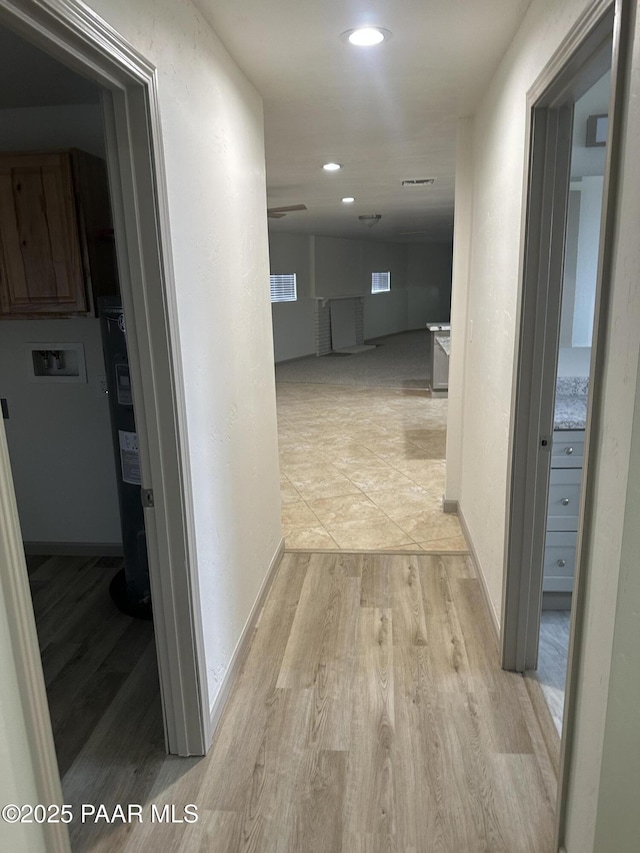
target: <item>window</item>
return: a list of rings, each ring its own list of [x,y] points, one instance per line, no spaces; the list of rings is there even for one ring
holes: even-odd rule
[[[390,272],[373,272],[371,282],[371,293],[373,294],[385,292],[390,292]]]
[[[270,275],[270,284],[271,302],[289,302],[297,300],[296,277],[296,272],[289,274],[284,274]]]

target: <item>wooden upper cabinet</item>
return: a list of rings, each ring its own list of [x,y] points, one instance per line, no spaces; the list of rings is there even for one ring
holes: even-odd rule
[[[85,312],[87,307],[69,154],[64,154],[0,155],[0,309],[6,315]]]
[[[111,214],[105,164],[101,159],[74,149],[68,152],[0,154],[0,318],[50,316],[73,316],[91,311],[98,296],[118,294],[118,284]]]

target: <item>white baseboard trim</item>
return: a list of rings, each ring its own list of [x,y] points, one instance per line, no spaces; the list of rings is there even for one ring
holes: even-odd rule
[[[23,545],[25,554],[31,556],[86,556],[91,557],[112,556],[123,556],[123,547],[121,543],[62,542],[24,541]]]
[[[500,636],[500,624],[497,615],[487,588],[485,576],[466,522],[462,509],[458,503],[457,510],[460,524],[470,552],[480,584],[486,609],[489,616],[496,645],[499,651],[501,647]]]
[[[210,715],[210,731],[213,738],[232,688],[239,674],[249,649],[250,643],[257,625],[266,599],[284,554],[284,538],[281,538],[280,542],[271,562],[260,589],[231,658],[221,686],[211,708]]]
[[[447,499],[443,497],[443,512],[449,514],[458,514],[458,501],[456,500]]]

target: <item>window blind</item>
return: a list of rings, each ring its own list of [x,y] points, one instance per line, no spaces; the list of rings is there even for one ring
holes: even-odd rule
[[[296,277],[296,272],[289,274],[284,274],[270,275],[270,284],[271,302],[288,302],[297,300]]]
[[[371,282],[371,293],[373,294],[390,291],[390,272],[373,272]]]

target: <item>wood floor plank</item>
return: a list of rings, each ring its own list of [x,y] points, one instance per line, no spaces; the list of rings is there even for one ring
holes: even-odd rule
[[[394,563],[393,569],[390,573],[390,583],[393,614],[393,644],[425,645],[427,641],[427,633],[423,606],[420,576],[418,568],[419,558],[410,556],[400,556]]]
[[[198,807],[198,820],[194,823],[168,823],[155,820],[151,808],[155,806],[155,816],[163,814],[165,808],[175,807],[176,814],[184,815],[186,805],[196,805],[194,798],[201,786],[203,777],[207,767],[206,759],[201,757],[185,758],[174,756],[167,756],[161,766],[143,805],[143,824],[131,833],[121,853],[145,853],[149,850],[176,853],[181,849],[208,850],[215,848],[205,846],[212,836],[220,832],[222,840],[231,836],[228,819],[233,817],[239,827],[239,815],[233,813],[211,812]],[[230,845],[224,849],[234,849]]]
[[[495,800],[504,830],[506,843],[505,852],[517,849],[527,853],[552,853],[554,837],[553,824],[546,819],[552,806],[540,784],[540,772],[534,755],[496,754],[493,758],[493,772],[492,777],[497,793]],[[522,802],[528,804],[525,811],[521,806]]]
[[[303,850],[307,853],[342,853],[342,814],[345,790],[347,755],[344,751],[308,750],[304,764],[305,770],[298,799],[296,803],[295,828],[290,849],[292,853]]]
[[[476,575],[472,559],[469,555],[459,556],[453,556],[445,554],[431,555],[432,564],[437,567],[445,571],[448,577],[453,579],[470,578],[475,578]]]
[[[25,560],[28,574],[33,575],[49,558],[48,556],[38,555],[25,555]]]
[[[388,556],[378,555],[363,555],[361,566],[361,607],[372,607],[389,608],[391,603],[390,597],[389,570],[392,558]]]
[[[360,596],[360,561],[355,556],[326,554],[310,562],[277,683],[278,688],[310,688],[313,696],[313,710],[308,736],[308,743],[319,749],[344,750],[349,748],[351,725],[351,703],[350,698],[356,662],[356,643]]]
[[[36,621],[40,645],[43,649],[51,642],[59,642],[71,639],[76,642],[90,634],[95,629],[95,625],[99,624],[117,610],[109,594],[109,584],[115,572],[111,570],[95,570],[93,561],[87,561],[78,570],[71,581],[65,587],[64,594],[43,612],[36,612]],[[66,613],[64,619],[59,619],[62,612]],[[63,585],[58,580],[54,586]]]
[[[261,615],[252,643],[255,653],[247,657],[235,687],[228,700],[209,755],[210,767],[201,792],[202,804],[212,811],[243,811],[247,785],[253,774],[256,755],[264,737],[271,706],[275,700],[276,684],[306,574],[309,558],[302,555],[300,560],[291,555],[285,555]],[[224,786],[219,785],[218,778],[227,778]]]
[[[48,687],[59,674],[78,653],[81,647],[80,643],[67,642],[65,643],[50,643],[41,652],[41,658],[45,683]]]
[[[231,853],[239,849],[239,840],[241,833],[241,815],[235,812],[209,811],[201,811],[197,823],[186,827],[179,827],[177,834],[177,843],[167,837],[166,826],[158,833],[159,845],[156,849],[165,853],[211,853],[218,850]],[[175,835],[174,828],[169,827],[169,832]],[[127,846],[127,853],[131,850]]]
[[[356,679],[357,686],[352,705],[352,743],[349,753],[345,794],[345,819],[343,847],[348,850],[349,837],[370,834],[388,842],[395,838],[395,801],[393,761],[395,746],[395,717],[393,671],[392,613],[390,609],[374,608],[361,608],[358,642],[358,667]]]
[[[463,633],[459,623],[450,585],[447,566],[443,561],[433,557],[429,557],[421,561],[420,579],[423,598],[423,606],[427,628],[428,664],[431,678],[435,688],[436,683],[439,691],[447,691],[462,696],[468,691],[471,667],[467,656]]]
[[[41,622],[51,609],[72,598],[77,583],[82,583],[87,576],[86,569],[91,567],[95,563],[95,558],[90,559],[86,557],[54,557],[49,559],[38,568],[29,578],[34,611],[37,621]]]
[[[532,753],[533,749],[527,725],[521,713],[521,703],[526,689],[520,674],[503,671],[499,666],[497,651],[485,613],[479,581],[468,579],[450,579],[449,582],[459,622],[462,626],[474,690],[493,748],[496,752]]]
[[[57,556],[39,557],[34,559],[38,561],[37,566],[30,575],[30,580],[47,580],[73,577],[89,562],[93,563],[98,558],[83,556]],[[58,593],[64,593],[66,584],[57,590]]]
[[[138,661],[149,647],[153,647],[153,630],[150,623],[125,617],[118,632],[106,638],[103,633],[95,637],[98,651],[91,654],[91,648],[84,659],[75,666],[70,666],[52,683],[47,692],[60,773],[64,775],[72,764],[92,732]]]
[[[152,806],[197,804],[200,818],[196,825],[72,826],[73,849],[95,853],[124,853],[214,851],[222,853],[517,853],[551,853],[555,788],[554,771],[522,677],[501,672],[479,585],[465,556],[286,554],[263,608],[245,664],[232,690],[209,755],[201,760],[164,757],[155,657],[151,646],[129,672],[126,634],[116,641],[97,669],[105,677],[124,678],[64,779],[66,801],[141,802],[148,816]]]
[[[335,627],[338,622],[344,594],[350,595],[354,584],[348,582],[352,579],[334,554],[315,554],[308,567],[277,682],[277,688],[308,688],[314,685],[320,665],[320,654],[332,640],[335,635]]]
[[[156,777],[165,760],[164,740],[155,647],[150,644],[107,708],[73,764],[62,780],[65,802],[72,805],[74,812],[79,812],[79,805],[85,802],[104,803],[111,809],[118,803],[143,803],[149,795]],[[73,851],[91,850],[95,851],[118,850],[124,847],[136,824],[94,826],[75,821],[69,826]]]
[[[477,717],[477,702],[471,686],[471,670],[463,635],[456,613],[445,564],[432,556],[421,564],[421,580],[427,627],[428,643],[413,667],[413,680],[410,675],[407,683],[414,690],[416,715],[413,724],[416,734],[413,745],[416,766],[424,769],[422,776],[431,796],[431,807],[418,812],[418,836],[432,839],[434,851],[476,850],[469,839],[487,837],[487,832],[476,831],[487,813],[488,829],[494,837],[491,803],[485,804],[484,768]]]
[[[246,791],[238,853],[264,849],[293,852],[296,829],[296,802],[301,793],[304,777],[304,758],[308,752],[306,745],[311,709],[311,694],[310,690],[276,689],[262,740],[254,759],[253,771]]]
[[[52,720],[55,729],[60,717],[65,715],[67,706],[73,702],[76,696],[80,696],[88,691],[88,684],[107,659],[111,659],[113,671],[129,672],[147,646],[153,639],[153,629],[151,623],[136,621],[118,612],[109,612],[109,618],[98,624],[101,630],[79,636],[75,652],[48,685],[47,693]],[[128,662],[124,666],[114,658],[114,649],[118,650],[116,654],[125,657]],[[66,644],[52,643],[45,649],[45,653],[53,646]]]

